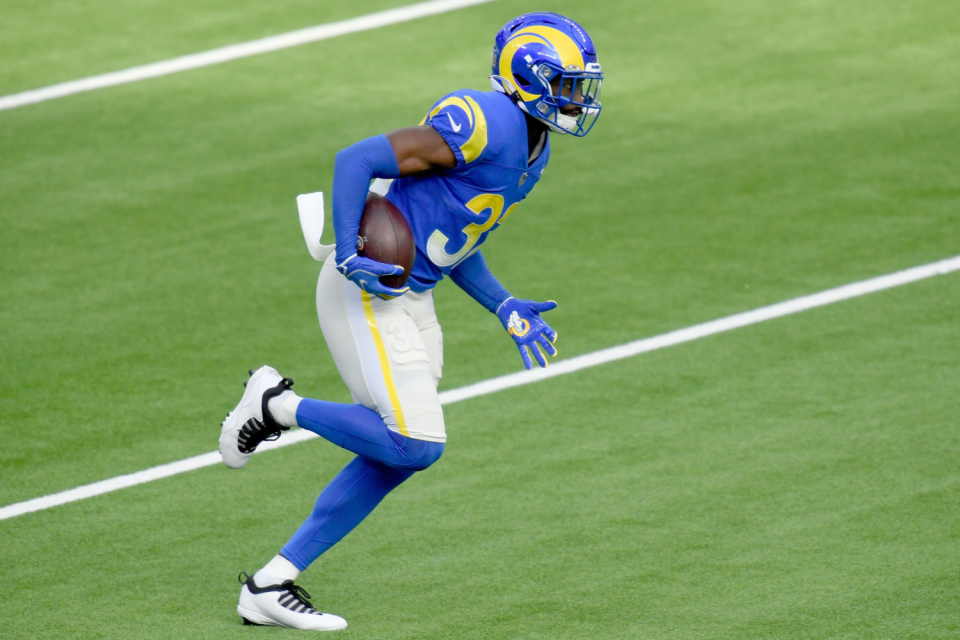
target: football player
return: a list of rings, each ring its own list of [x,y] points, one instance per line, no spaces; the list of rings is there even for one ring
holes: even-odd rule
[[[447,435],[437,389],[442,370],[442,333],[434,310],[433,287],[446,276],[497,317],[515,342],[527,370],[555,355],[556,333],[540,316],[557,304],[515,298],[493,277],[479,249],[490,234],[502,224],[539,181],[550,157],[550,133],[585,136],[600,114],[601,69],[592,40],[578,23],[554,13],[530,13],[510,21],[496,36],[490,78],[494,91],[457,90],[435,103],[420,125],[363,140],[336,154],[333,186],[333,219],[337,248],[321,269],[317,291],[318,317],[327,346],[356,403],[341,404],[300,397],[291,390],[292,382],[267,365],[252,372],[240,402],[221,425],[220,450],[227,467],[242,468],[258,445],[298,425],[357,455],[321,492],[311,515],[274,558],[253,576],[243,574],[238,612],[246,623],[321,630],[346,628],[343,617],[317,611],[295,578],[361,522],[392,489],[440,459]],[[378,263],[357,254],[358,229],[366,197],[373,179],[392,180],[385,196],[401,210],[412,228],[416,244],[416,260],[406,286],[395,290],[380,283],[379,276],[402,274],[401,266]]]

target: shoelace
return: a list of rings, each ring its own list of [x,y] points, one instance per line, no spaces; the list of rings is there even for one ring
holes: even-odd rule
[[[303,605],[307,611],[316,611],[310,600],[312,596],[302,587],[296,584],[292,581],[287,581],[279,585],[292,595],[295,602],[288,601],[284,606],[295,611],[299,608],[297,605]]]
[[[319,613],[314,606],[311,601],[312,596],[302,587],[295,584],[291,579],[280,584],[279,587],[287,593],[280,596],[281,605],[286,608],[299,613]],[[246,584],[251,580],[251,576],[245,571],[241,571],[238,577],[238,581],[242,584]],[[283,600],[285,595],[291,596],[284,602]]]
[[[242,426],[238,436],[238,450],[244,454],[251,454],[263,441],[276,441],[280,436],[282,431],[289,430],[289,427],[283,426],[271,419],[262,421],[252,417]],[[267,400],[292,387],[294,381],[289,378],[283,378],[277,386],[267,391],[262,398],[262,405],[265,415],[267,411]],[[251,377],[255,372],[252,368],[250,372]],[[246,389],[248,383],[244,381],[243,385]],[[226,418],[232,414],[228,412]],[[272,423],[267,426],[267,422]]]
[[[263,422],[251,417],[242,427],[238,436],[238,448],[240,452],[245,454],[251,453],[256,449],[258,445],[265,441],[272,441],[276,440],[280,437],[281,431],[289,429],[281,427],[278,429],[270,430]]]

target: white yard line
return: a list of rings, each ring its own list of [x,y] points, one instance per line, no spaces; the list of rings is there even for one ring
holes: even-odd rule
[[[62,83],[42,88],[0,97],[0,111],[90,91],[162,76],[315,42],[353,33],[370,30],[494,1],[490,0],[433,0],[370,14],[342,21],[320,25],[256,40],[95,76]]]
[[[440,393],[441,404],[446,405],[592,367],[754,324],[960,270],[960,256],[862,281],[663,334],[561,361],[545,369],[515,373]],[[218,450],[182,460],[0,508],[0,520],[72,502],[220,463],[221,459]],[[265,443],[258,448],[257,453],[294,444],[318,437],[310,431],[297,430],[283,435],[280,440]]]

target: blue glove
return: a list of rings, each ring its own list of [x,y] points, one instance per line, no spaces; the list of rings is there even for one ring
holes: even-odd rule
[[[558,334],[541,319],[540,314],[558,307],[555,301],[539,302],[528,300],[520,300],[510,297],[499,306],[496,313],[504,327],[513,338],[517,345],[527,370],[532,369],[533,365],[528,351],[533,353],[541,367],[547,367],[546,355],[553,357],[558,354],[554,345]]]
[[[385,264],[353,254],[341,263],[336,265],[337,270],[363,290],[385,299],[398,297],[409,291],[409,286],[398,289],[386,287],[379,280],[379,276],[388,276],[399,275],[403,273],[403,268],[398,265],[391,265]]]

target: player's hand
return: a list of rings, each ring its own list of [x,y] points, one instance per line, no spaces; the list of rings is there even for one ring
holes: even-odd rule
[[[409,286],[398,289],[391,288],[384,285],[379,281],[379,276],[391,276],[403,274],[403,267],[399,265],[391,265],[382,263],[354,254],[336,265],[337,270],[363,290],[385,299],[398,297],[409,291]]]
[[[530,356],[532,352],[541,367],[547,367],[546,355],[553,357],[557,355],[557,350],[554,345],[557,338],[557,332],[544,322],[540,314],[558,307],[555,301],[537,302],[530,300],[521,300],[511,297],[501,304],[496,313],[504,327],[513,338],[517,345],[527,370],[532,369],[533,365]]]

